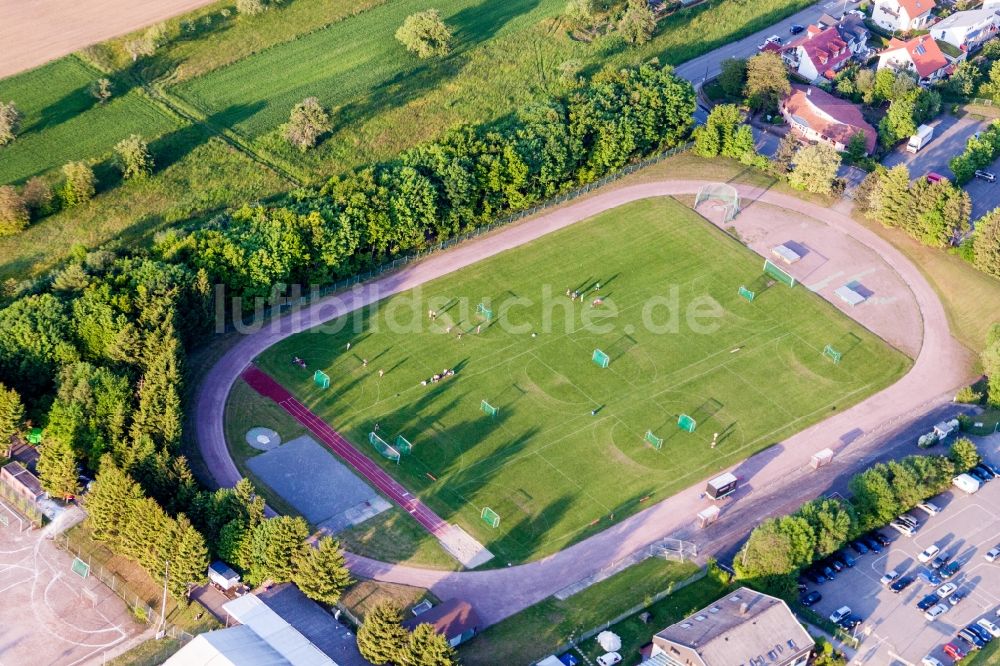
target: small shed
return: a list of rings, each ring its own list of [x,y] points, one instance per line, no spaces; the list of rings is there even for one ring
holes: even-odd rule
[[[209,565],[208,572],[208,577],[211,582],[225,592],[230,590],[240,584],[240,575],[224,562],[220,560],[216,560]]]
[[[431,624],[438,633],[443,635],[451,646],[455,647],[471,639],[478,633],[481,623],[473,607],[465,600],[453,599],[444,602],[414,618],[408,619],[402,625],[411,631],[421,624]]]
[[[37,477],[17,462],[10,462],[0,470],[0,478],[19,495],[33,503],[45,498],[45,493]]]
[[[699,527],[704,528],[718,520],[720,513],[720,509],[715,506],[710,506],[697,514]]]
[[[843,285],[835,290],[835,294],[842,300],[853,307],[864,302],[866,300],[866,296],[858,291],[850,285]]]
[[[834,454],[833,450],[829,448],[826,448],[812,455],[810,462],[810,467],[815,470],[833,461]]]

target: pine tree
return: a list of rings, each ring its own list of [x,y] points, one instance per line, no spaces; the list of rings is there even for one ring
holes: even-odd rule
[[[359,651],[364,658],[376,666],[401,662],[409,638],[408,633],[401,625],[401,610],[388,601],[377,603],[366,615],[357,632],[357,643]]]
[[[144,497],[132,503],[128,518],[121,531],[119,552],[135,561],[154,577],[158,577],[162,580],[163,570],[172,534],[170,529],[171,521],[156,501],[152,498]]]
[[[0,451],[5,450],[12,436],[20,430],[24,414],[24,410],[19,393],[12,388],[8,388],[0,382]]]
[[[454,650],[443,635],[437,633],[432,625],[424,623],[417,626],[410,635],[401,655],[401,665],[406,666],[454,666],[457,658]]]
[[[291,581],[294,573],[293,560],[306,545],[305,541],[309,535],[308,526],[303,519],[298,517],[281,516],[274,518],[266,519],[250,531],[251,561],[247,579],[256,584],[268,579],[278,583]]]
[[[868,217],[886,226],[899,228],[904,227],[913,216],[913,199],[910,189],[909,172],[905,165],[898,165],[881,175],[870,196],[870,206]]]
[[[116,466],[110,455],[105,455],[101,461],[100,470],[86,496],[84,505],[88,515],[88,524],[92,528],[95,538],[106,541],[117,551],[121,543],[120,535],[131,511],[132,504],[143,497],[142,491],[132,478]]]
[[[1000,207],[989,212],[976,222],[973,240],[974,256],[974,264],[980,270],[996,278],[1000,278]]]
[[[351,578],[338,542],[330,537],[322,537],[314,547],[307,547],[300,550],[294,561],[295,567],[293,581],[306,596],[318,602],[330,605],[336,604],[340,599],[342,591],[353,582]]]
[[[170,563],[170,572],[168,584],[168,589],[175,598],[180,599],[185,597],[190,584],[200,584],[206,577],[207,568],[209,563],[209,553],[203,537],[182,512],[177,518],[174,526],[171,552],[169,557]]]
[[[791,170],[794,158],[800,146],[799,142],[793,132],[789,130],[781,139],[773,157],[773,161],[777,171],[781,174],[785,174]]]
[[[233,496],[237,504],[242,512],[248,526],[255,527],[261,523],[264,519],[265,511],[265,503],[264,499],[258,496],[252,482],[245,477],[239,480],[233,489]]]
[[[61,437],[50,437],[45,440],[40,448],[40,457],[37,464],[37,468],[42,486],[52,497],[63,498],[74,496],[79,492],[77,465],[76,457],[70,442]]]
[[[223,525],[218,535],[216,548],[216,552],[219,558],[244,571],[248,571],[252,565],[250,537],[250,532],[243,519],[236,518]]]
[[[145,342],[143,353],[144,372],[138,393],[138,407],[133,417],[132,436],[134,442],[144,435],[150,437],[158,449],[172,451],[179,442],[181,433],[180,384],[181,380],[179,343],[172,319],[168,319],[148,336]]]

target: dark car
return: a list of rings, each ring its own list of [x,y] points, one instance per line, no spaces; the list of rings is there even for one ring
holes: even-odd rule
[[[936,586],[941,584],[942,580],[937,574],[936,572],[930,569],[921,571],[918,575],[918,577],[925,582],[932,585]]]
[[[831,568],[838,573],[844,570],[845,566],[844,564],[834,557],[829,557],[823,561],[823,565]]]
[[[835,579],[835,572],[831,567],[824,564],[820,564],[818,568],[826,579],[831,581]]]
[[[974,623],[965,628],[967,629],[975,634],[985,643],[990,643],[994,637],[983,627],[975,623]]]
[[[980,464],[973,468],[973,469],[985,475],[988,479],[992,479],[996,477],[995,472],[988,465],[984,464]]]
[[[947,556],[941,555],[933,560],[930,565],[935,571],[940,569],[949,562]]]
[[[967,473],[974,477],[982,483],[986,483],[988,481],[993,477],[987,475],[986,473],[977,467],[970,469]]]
[[[891,584],[890,588],[893,592],[898,593],[905,589],[914,582],[913,578],[909,576],[905,576],[898,579]]]
[[[805,571],[806,578],[815,584],[823,584],[826,580],[825,576],[819,571],[815,569],[811,568]]]
[[[967,629],[963,629],[958,632],[957,637],[966,643],[972,649],[979,649],[985,646],[985,643],[977,634],[973,633]]]
[[[872,531],[868,536],[878,542],[882,547],[887,547],[892,543],[891,539],[887,537],[882,533],[878,531]]]
[[[918,602],[917,606],[921,611],[925,611],[932,607],[936,605],[940,602],[940,598],[935,594],[928,594]]]
[[[856,562],[855,558],[851,555],[845,550],[842,550],[837,552],[832,556],[849,568],[853,568]]]
[[[961,563],[957,560],[951,562],[940,569],[939,572],[942,579],[947,579],[955,575],[959,571],[961,567]]]
[[[865,536],[858,540],[860,541],[864,541],[865,545],[874,553],[880,553],[883,551],[883,547],[880,542],[873,537],[869,536]]]
[[[870,550],[868,548],[860,539],[850,543],[850,547],[856,554],[861,555],[867,554]]]
[[[803,605],[808,607],[813,605],[817,603],[822,599],[822,595],[817,591],[812,591],[800,597],[800,601]]]
[[[962,590],[958,590],[952,594],[947,597],[947,601],[951,606],[955,606],[967,597],[968,593]]]
[[[790,32],[793,36],[799,34],[805,30],[804,26],[797,24],[793,24],[790,28]]]
[[[837,624],[846,631],[850,631],[863,622],[861,618],[853,614],[849,614],[838,622]]]

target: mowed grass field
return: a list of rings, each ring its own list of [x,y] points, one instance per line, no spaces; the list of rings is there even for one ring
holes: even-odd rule
[[[260,356],[259,364],[448,520],[460,523],[498,555],[498,562],[523,561],[551,553],[766,447],[895,381],[911,362],[809,291],[774,285],[749,304],[737,295],[739,285],[760,282],[761,259],[673,199],[660,198],[628,204],[383,302],[378,306],[287,339]],[[399,466],[381,458],[367,440],[376,422],[381,436],[391,442],[402,433],[415,447]],[[477,334],[476,305],[489,301],[496,319]],[[585,289],[597,281],[603,286],[580,303],[565,297],[565,289]],[[479,520],[482,507],[495,509],[503,520],[496,531]],[[848,351],[838,366],[822,355],[822,348],[831,343]],[[682,412],[699,420],[695,433],[681,432],[675,423]],[[612,363],[605,370],[590,361],[595,347],[609,354]],[[311,378],[317,368],[330,374],[331,388],[319,389]],[[456,374],[438,383],[420,384],[446,367]],[[643,441],[647,429],[665,440],[659,451]],[[484,399],[501,410],[494,419],[480,411]],[[689,321],[690,308],[716,314]],[[294,356],[306,360],[308,371],[292,364]],[[596,292],[605,300],[602,306],[590,307]],[[597,314],[610,315],[588,325],[584,320]],[[428,308],[440,311],[435,321],[428,319]],[[718,447],[709,448],[715,432],[720,433]],[[680,313],[674,328],[669,312]]]
[[[180,126],[177,120],[168,116],[137,90],[123,90],[120,83],[111,101],[101,105],[89,94],[89,86],[103,75],[72,55],[22,74],[0,81],[0,100],[7,102],[13,101],[22,115],[22,123],[16,141],[0,149],[0,184],[20,182],[70,161],[95,158],[108,154],[117,142],[133,133],[139,133],[149,141]]]

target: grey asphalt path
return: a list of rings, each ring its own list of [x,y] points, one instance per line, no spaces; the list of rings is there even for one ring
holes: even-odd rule
[[[969,352],[951,337],[946,314],[936,294],[915,265],[889,243],[839,211],[809,203],[792,196],[740,186],[745,215],[767,215],[768,206],[777,206],[821,221],[875,250],[912,290],[923,317],[923,344],[910,372],[892,386],[736,465],[732,470],[747,481],[741,494],[725,508],[720,521],[701,534],[692,526],[696,513],[707,506],[700,483],[550,557],[514,567],[480,572],[447,572],[383,563],[349,554],[348,563],[359,576],[429,588],[441,598],[461,597],[473,601],[486,624],[494,623],[662,538],[675,535],[702,541],[703,556],[746,533],[760,519],[812,498],[844,470],[843,463],[830,465],[817,472],[806,471],[812,453],[831,446],[841,458],[862,467],[869,451],[877,451],[882,437],[909,420],[947,403],[956,389],[969,380]],[[625,203],[655,196],[695,194],[704,181],[662,181],[612,189],[457,247],[340,295],[329,297],[279,319],[240,340],[207,374],[194,401],[196,434],[203,458],[219,485],[232,486],[241,478],[226,448],[223,426],[225,400],[237,376],[254,358],[281,339],[391,295],[402,292]]]
[[[717,76],[720,72],[720,63],[727,58],[746,58],[756,54],[758,47],[768,36],[777,35],[786,43],[793,37],[789,31],[793,24],[806,26],[817,21],[822,14],[829,13],[838,16],[848,10],[856,9],[859,3],[851,0],[823,0],[785,19],[742,39],[722,46],[706,54],[677,66],[675,70],[677,74],[697,84]]]

